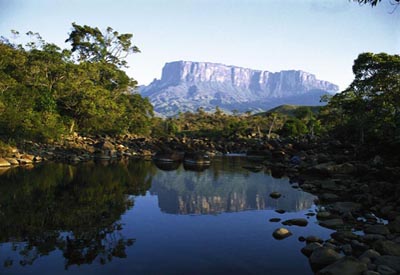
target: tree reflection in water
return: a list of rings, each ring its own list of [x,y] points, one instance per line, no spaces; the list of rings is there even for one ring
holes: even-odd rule
[[[135,161],[126,162],[110,163],[104,165],[91,163],[75,166],[63,164],[47,164],[30,170],[17,168],[8,171],[0,177],[0,243],[11,243],[12,249],[19,253],[19,259],[8,259],[4,262],[4,266],[12,266],[16,261],[21,265],[30,265],[41,256],[48,255],[55,250],[62,251],[65,261],[65,268],[74,265],[88,264],[97,261],[102,264],[109,262],[114,257],[122,258],[126,257],[125,248],[134,244],[135,238],[128,238],[122,234],[122,224],[118,222],[122,214],[128,209],[133,207],[134,203],[131,195],[144,195],[150,187],[155,168],[149,162]]]

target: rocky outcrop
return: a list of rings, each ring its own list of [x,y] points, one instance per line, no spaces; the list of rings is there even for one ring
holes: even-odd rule
[[[236,109],[240,111],[255,110],[267,110],[273,107],[286,103],[305,105],[319,105],[319,95],[329,92],[334,92],[338,90],[338,86],[326,81],[318,80],[315,75],[299,70],[291,70],[276,72],[263,71],[220,64],[204,62],[177,61],[166,63],[162,71],[162,76],[160,80],[155,80],[149,85],[140,89],[142,95],[149,98],[158,113],[166,115],[173,115],[181,111],[194,111],[201,106],[207,110],[214,110],[216,106],[229,111]]]

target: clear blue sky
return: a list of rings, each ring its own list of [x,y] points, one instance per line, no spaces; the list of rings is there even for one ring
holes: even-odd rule
[[[63,47],[69,46],[63,44],[71,29],[71,23],[85,24],[103,29],[110,26],[121,33],[134,33],[134,43],[143,51],[129,58],[128,74],[138,80],[140,84],[147,84],[155,78],[159,78],[163,63],[176,60],[207,61],[271,71],[294,69],[301,69],[315,74],[318,78],[338,84],[342,90],[354,79],[350,68],[358,54],[367,51],[400,54],[400,7],[392,13],[394,7],[386,0],[379,7],[361,6],[347,0],[181,0],[13,0],[0,0],[0,35],[9,36],[11,28],[23,32],[30,30],[40,33],[46,41],[55,43]]]

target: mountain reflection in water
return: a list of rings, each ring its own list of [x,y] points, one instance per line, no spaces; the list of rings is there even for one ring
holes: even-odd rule
[[[153,177],[150,193],[158,196],[159,206],[162,212],[174,214],[215,214],[223,212],[234,212],[246,210],[261,209],[282,209],[293,212],[305,209],[310,208],[313,203],[313,196],[309,194],[293,188],[289,183],[287,178],[277,179],[264,174],[265,173],[253,173],[239,167],[246,162],[241,158],[231,158],[231,162],[214,160],[210,168],[198,173],[194,172],[183,172],[182,168],[177,170],[168,172],[160,171]],[[278,200],[270,198],[269,194],[275,191],[284,195]]]
[[[106,264],[117,258],[121,259],[128,256],[128,246],[135,248],[135,231],[124,230],[126,224],[121,221],[123,216],[134,208],[136,198],[157,195],[159,207],[162,212],[172,214],[215,214],[223,212],[234,212],[253,209],[272,209],[279,208],[289,211],[297,211],[311,207],[314,197],[291,187],[287,179],[276,179],[262,172],[253,173],[241,168],[246,161],[240,158],[214,159],[211,166],[203,169],[187,169],[179,164],[172,167],[156,166],[153,162],[140,160],[120,161],[113,163],[87,163],[75,165],[48,163],[40,165],[31,169],[13,168],[0,175],[0,257],[1,263],[0,272],[33,265],[43,256],[55,255],[56,250],[62,255],[65,271],[72,266],[95,263]],[[277,200],[270,198],[269,194],[274,191],[280,192],[283,196]]]

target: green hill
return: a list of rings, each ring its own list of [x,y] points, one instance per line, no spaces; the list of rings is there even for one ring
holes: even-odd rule
[[[268,114],[275,113],[276,113],[289,116],[294,116],[294,111],[301,107],[309,107],[314,114],[317,114],[321,108],[323,106],[311,106],[291,105],[280,105],[280,106],[273,108],[265,112],[263,112],[255,114],[256,116],[259,115],[264,116]]]

